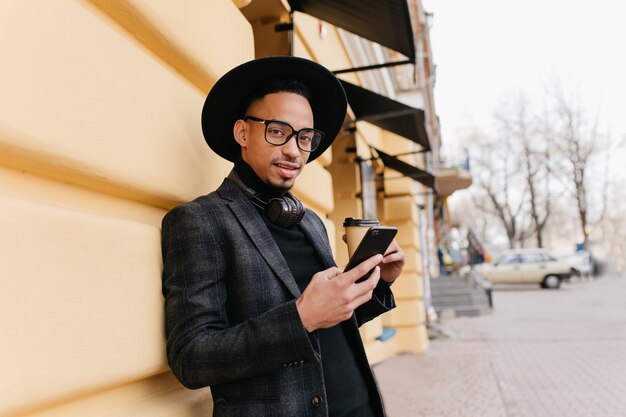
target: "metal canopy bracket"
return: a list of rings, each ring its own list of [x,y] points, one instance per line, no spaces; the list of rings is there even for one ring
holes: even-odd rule
[[[412,141],[420,145],[424,150],[429,151],[431,148],[425,124],[425,116],[423,110],[414,108],[371,91],[342,80],[340,80],[346,92],[350,106],[354,113],[356,121],[367,121],[383,129],[387,130]]]
[[[392,156],[372,146],[385,166],[398,172],[407,177],[411,178],[432,189],[437,192],[436,180],[434,176],[428,172],[403,161],[397,158],[402,155]]]
[[[294,27],[293,24],[293,22],[288,22],[290,23],[281,23],[275,24],[274,29],[277,33],[278,32],[292,31]]]
[[[415,61],[407,60],[403,61],[399,61],[380,64],[377,64],[365,66],[332,71],[333,74],[337,75],[346,73],[357,72],[368,70],[370,70],[390,67],[409,64],[415,64]]]

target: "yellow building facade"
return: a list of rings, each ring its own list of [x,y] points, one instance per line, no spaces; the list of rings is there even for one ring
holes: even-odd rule
[[[161,286],[160,220],[170,208],[216,189],[232,165],[213,154],[202,137],[199,117],[206,93],[220,76],[234,66],[254,58],[260,49],[281,52],[286,45],[268,29],[275,24],[254,11],[255,2],[226,0],[172,2],[168,0],[69,0],[53,2],[27,0],[0,2],[0,92],[0,251],[2,295],[0,318],[3,340],[0,346],[0,417],[144,416],[205,416],[211,409],[210,389],[186,390],[174,379],[166,363]],[[383,223],[399,227],[398,239],[407,257],[407,268],[394,287],[399,308],[364,327],[362,333],[372,363],[400,352],[425,353],[428,342],[424,322],[422,267],[415,195],[423,190],[406,177],[388,182],[377,195],[378,215]],[[395,155],[412,150],[412,143],[370,124],[358,121],[355,129],[341,135],[331,150],[305,169],[293,191],[325,220],[340,267],[348,260],[341,237],[343,217],[363,215],[356,155],[368,156],[363,140]],[[310,58],[334,69],[353,65],[337,30],[329,25],[321,38],[319,20],[297,13],[292,46],[294,55]],[[384,327],[394,328],[397,334],[386,341],[378,340]],[[280,20],[285,18],[283,1],[270,2]],[[343,79],[359,85],[357,74],[345,74]]]

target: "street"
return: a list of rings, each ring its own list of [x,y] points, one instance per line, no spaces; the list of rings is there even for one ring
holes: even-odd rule
[[[626,416],[626,277],[612,274],[593,280],[574,280],[557,290],[543,290],[536,286],[506,286],[494,287],[494,312],[480,317],[444,319],[438,324],[448,336],[431,340],[428,353],[424,356],[400,355],[376,365],[374,369],[389,417],[473,417],[600,416],[605,417]]]

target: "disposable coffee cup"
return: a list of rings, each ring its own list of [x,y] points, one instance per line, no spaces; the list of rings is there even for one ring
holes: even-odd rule
[[[359,245],[365,234],[371,227],[377,226],[381,225],[377,219],[358,219],[349,217],[344,220],[343,226],[345,230],[348,250],[349,257],[351,257]]]

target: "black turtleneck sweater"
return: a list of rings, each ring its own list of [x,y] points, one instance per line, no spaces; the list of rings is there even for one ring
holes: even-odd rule
[[[328,329],[319,329],[317,332],[319,340],[329,413],[329,417],[352,417],[373,416],[369,402],[368,390],[355,356],[356,348],[350,344],[351,338],[346,336],[347,326],[353,325],[348,322],[344,322]],[[289,228],[280,227],[269,222],[258,207],[271,234],[284,257],[291,272],[301,292],[305,290],[314,274],[325,269],[317,253],[300,227],[296,226]],[[274,189],[261,181],[250,167],[240,159],[235,165],[235,170],[242,181],[249,187],[262,194],[261,198],[267,199],[279,196],[283,191]]]

